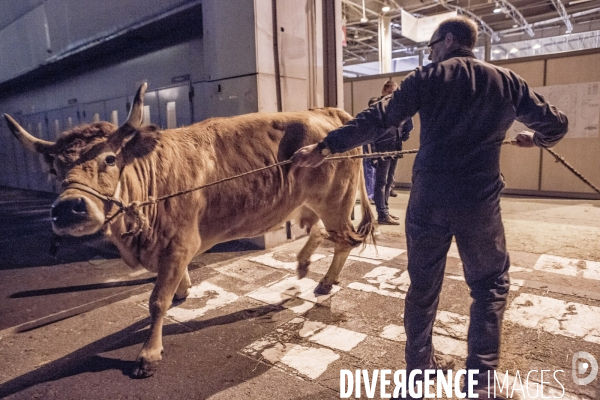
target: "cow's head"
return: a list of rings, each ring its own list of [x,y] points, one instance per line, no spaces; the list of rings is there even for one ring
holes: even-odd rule
[[[82,236],[95,233],[103,227],[108,212],[115,205],[102,197],[120,197],[120,178],[123,168],[137,157],[142,156],[153,150],[159,133],[156,128],[140,129],[142,122],[143,99],[147,85],[144,83],[138,90],[127,120],[121,127],[105,122],[81,125],[62,133],[56,142],[48,142],[34,137],[27,132],[9,115],[4,114],[10,130],[27,149],[41,154],[49,166],[50,173],[55,175],[61,186],[61,193],[52,206],[52,224],[54,232],[60,235]]]

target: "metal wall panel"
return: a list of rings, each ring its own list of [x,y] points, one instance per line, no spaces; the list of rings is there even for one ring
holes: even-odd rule
[[[191,116],[191,111],[189,97],[190,85],[183,85],[174,87],[158,90],[158,100],[160,112],[160,127],[163,129],[168,129],[190,125],[192,123]]]
[[[107,117],[108,118],[106,110],[104,101],[97,102],[89,103],[79,105],[79,118],[81,123],[91,123],[101,121],[108,121]]]
[[[222,0],[205,0],[202,4],[204,9],[203,14],[211,17],[204,19],[204,51],[206,80],[212,81],[249,74],[257,72],[256,50],[255,5],[254,0],[227,0],[228,6],[223,6]]]
[[[257,76],[255,75],[241,77],[212,82],[206,82],[194,84],[196,96],[194,98],[194,112],[196,120],[202,120],[211,117],[222,117],[238,115],[256,112],[258,111]]]
[[[129,103],[128,97],[120,97],[118,98],[110,99],[105,101],[106,117],[106,121],[114,123],[118,126],[125,122],[128,114],[128,110],[127,106]],[[117,121],[113,121],[112,116],[116,113],[118,117]]]
[[[3,56],[0,65],[0,82],[5,81],[20,75],[35,68],[44,63],[48,56],[48,40],[46,28],[47,24],[45,7],[41,6],[34,9],[0,31],[0,52]]]

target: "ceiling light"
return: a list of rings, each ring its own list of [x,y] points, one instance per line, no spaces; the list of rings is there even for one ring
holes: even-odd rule
[[[498,49],[494,49],[496,50],[493,50],[493,53],[497,54],[501,52],[502,51]]]
[[[493,10],[493,13],[497,14],[502,12],[502,8],[498,6]]]
[[[515,53],[519,51],[519,49],[515,47],[516,48],[512,48],[510,51],[510,53]]]
[[[541,45],[540,44],[536,44],[531,48],[536,49],[542,48],[541,47]]]
[[[382,7],[382,12],[385,12],[383,13],[390,11],[391,7],[390,9],[390,6],[386,5]]]
[[[567,4],[571,5],[574,5],[587,2],[592,1],[590,0],[574,0],[576,1],[571,1]]]
[[[511,27],[513,28],[517,28],[518,26],[519,25],[515,24]]]
[[[360,21],[362,23],[367,23],[369,21],[368,18],[364,17],[362,17]]]

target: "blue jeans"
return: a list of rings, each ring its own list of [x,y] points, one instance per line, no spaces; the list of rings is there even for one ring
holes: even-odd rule
[[[509,256],[506,249],[504,230],[501,218],[499,199],[480,205],[461,209],[424,206],[411,196],[407,210],[406,225],[408,268],[411,284],[405,301],[404,320],[407,338],[405,358],[408,370],[433,368],[434,364],[432,338],[432,331],[443,281],[447,253],[454,235],[463,264],[464,275],[472,298],[468,336],[468,355],[466,363],[467,369],[479,369],[479,384],[487,385],[487,371],[497,369],[499,359],[501,326],[509,289]]]
[[[371,201],[374,197],[374,193],[375,173],[375,169],[371,163],[371,159],[363,158],[363,165],[364,171],[365,181],[368,197]]]
[[[379,219],[385,218],[389,213],[389,207],[388,203],[392,186],[394,181],[394,175],[398,159],[394,158],[389,158],[387,159],[378,159],[375,169],[374,199]]]

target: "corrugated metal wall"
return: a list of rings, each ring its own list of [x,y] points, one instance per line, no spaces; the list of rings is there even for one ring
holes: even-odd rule
[[[121,31],[129,29],[165,14],[185,5],[199,2],[191,0],[131,0],[109,2],[90,0],[67,0],[21,1],[4,2],[5,6],[0,14],[0,53],[2,57],[0,64],[0,83],[33,70],[42,65],[61,58],[78,49],[111,37]]]

